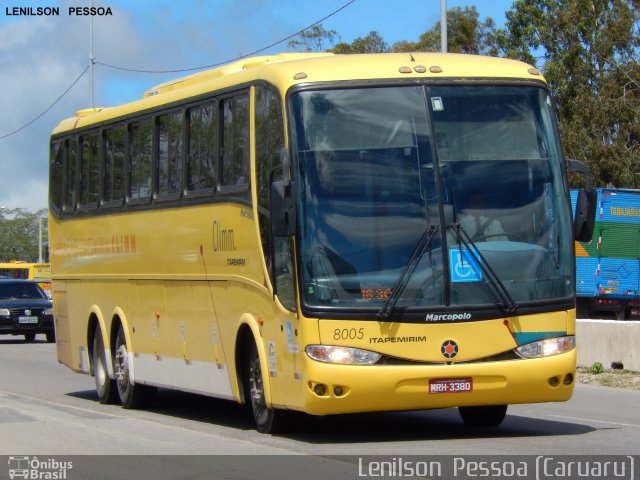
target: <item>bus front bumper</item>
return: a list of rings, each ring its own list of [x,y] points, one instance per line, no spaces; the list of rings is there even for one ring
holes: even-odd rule
[[[303,409],[306,413],[319,415],[379,411],[414,410],[469,406],[531,403],[565,401],[571,398],[575,382],[576,354],[575,349],[566,353],[544,358],[472,363],[427,365],[377,365],[369,366],[339,365],[316,362],[306,357]]]

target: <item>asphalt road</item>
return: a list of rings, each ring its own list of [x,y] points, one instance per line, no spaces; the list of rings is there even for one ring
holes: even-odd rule
[[[44,336],[31,344],[24,343],[19,337],[0,336],[0,455],[12,456],[23,455],[55,456],[76,455],[256,455],[273,456],[312,455],[322,459],[322,468],[327,468],[327,460],[342,455],[358,456],[369,455],[430,455],[640,455],[640,391],[587,385],[577,385],[574,397],[567,403],[510,406],[507,417],[500,428],[494,429],[469,429],[463,425],[455,409],[431,411],[353,415],[321,418],[301,416],[294,431],[286,435],[274,436],[256,433],[245,409],[234,403],[181,392],[161,390],[153,407],[144,411],[127,410],[115,405],[98,404],[92,377],[75,373],[56,362],[55,345],[44,343]],[[136,467],[142,469],[149,461],[153,471],[167,472],[161,462],[140,460]],[[254,478],[226,473],[214,478]],[[237,473],[236,457],[227,468]],[[178,478],[173,475],[154,474],[153,478]],[[6,478],[5,468],[0,463],[0,478]],[[300,473],[299,466],[289,465],[292,470]],[[279,465],[268,471],[278,472]],[[102,478],[93,471],[92,478]],[[200,478],[195,475],[183,478]]]

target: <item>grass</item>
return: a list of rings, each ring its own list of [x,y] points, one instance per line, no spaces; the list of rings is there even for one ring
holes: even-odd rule
[[[602,364],[598,365],[594,365],[590,367],[577,367],[577,383],[598,385],[610,387],[626,388],[627,389],[640,390],[640,372],[621,369],[608,369],[600,368]]]

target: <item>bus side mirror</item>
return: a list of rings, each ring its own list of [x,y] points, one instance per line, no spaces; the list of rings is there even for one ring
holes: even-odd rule
[[[295,233],[295,214],[294,185],[291,179],[291,163],[288,150],[284,147],[280,152],[280,156],[282,167],[282,178],[271,182],[270,203],[270,210],[271,226],[272,232],[275,237],[289,237]]]
[[[574,233],[576,241],[587,242],[591,241],[593,235],[596,209],[596,193],[594,190],[588,191],[584,188],[580,188],[577,195],[574,222]]]
[[[576,241],[587,242],[591,241],[593,235],[597,202],[597,193],[592,187],[592,180],[591,173],[587,165],[580,161],[574,160],[569,160],[569,170],[571,173],[576,172],[582,174],[585,179],[585,187],[578,189],[575,211],[574,222],[574,236]]]
[[[295,203],[293,197],[293,181],[276,180],[271,183],[270,208],[271,226],[272,232],[275,237],[289,237],[295,233]]]

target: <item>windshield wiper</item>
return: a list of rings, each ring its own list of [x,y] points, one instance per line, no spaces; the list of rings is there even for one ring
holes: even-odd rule
[[[481,269],[502,300],[504,309],[508,313],[513,313],[517,311],[519,306],[513,299],[506,287],[492,268],[477,246],[468,235],[460,223],[456,222],[446,228],[453,231],[457,238],[465,247],[469,251],[478,259]]]
[[[392,293],[381,308],[377,315],[380,318],[389,318],[407,285],[421,258],[426,248],[430,243],[435,234],[440,228],[436,225],[429,225],[425,230],[418,243],[413,251],[398,280],[392,289]]]

